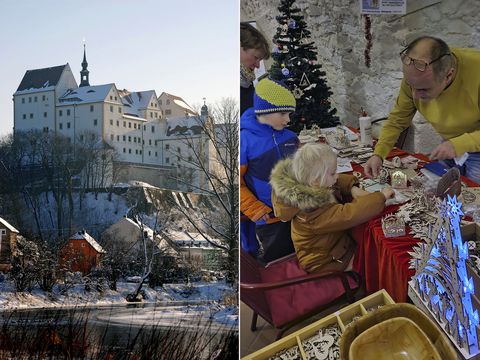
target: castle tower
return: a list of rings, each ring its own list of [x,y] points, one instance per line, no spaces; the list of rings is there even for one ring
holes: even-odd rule
[[[81,77],[81,82],[79,86],[80,87],[86,86],[90,86],[89,81],[89,71],[87,70],[88,64],[87,60],[86,59],[86,52],[85,43],[84,46],[84,55],[83,60],[81,64],[82,66],[82,70],[80,71]]]

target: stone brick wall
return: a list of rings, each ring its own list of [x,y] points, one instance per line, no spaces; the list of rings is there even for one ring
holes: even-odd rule
[[[453,47],[480,47],[480,23],[477,18],[480,11],[480,0],[445,0],[441,1],[407,0],[407,14],[403,16],[395,15],[371,15],[372,24],[373,46],[371,50],[371,67],[367,68],[364,63],[364,51],[366,43],[364,36],[364,20],[360,14],[358,0],[297,0],[295,4],[302,9],[305,20],[318,49],[318,60],[326,71],[327,82],[333,91],[332,102],[337,109],[342,123],[358,127],[358,114],[361,107],[365,107],[373,119],[387,116],[395,101],[402,76],[399,53],[408,42],[420,35],[430,35],[440,37]],[[241,0],[241,21],[255,20],[259,28],[270,40],[276,32],[279,0]],[[432,136],[429,126],[421,116],[416,116],[413,130],[407,141],[412,150],[426,152],[421,146],[431,148],[439,139]]]

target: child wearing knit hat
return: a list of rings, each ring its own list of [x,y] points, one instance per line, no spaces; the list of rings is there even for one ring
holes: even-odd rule
[[[256,86],[253,101],[253,107],[248,109],[242,114],[240,124],[240,209],[243,215],[255,224],[256,236],[262,245],[263,253],[261,260],[268,262],[294,252],[290,231],[290,222],[281,222],[273,213],[271,199],[271,187],[269,180],[271,171],[276,163],[280,160],[290,156],[297,150],[299,142],[296,134],[286,128],[290,120],[290,113],[294,112],[296,104],[294,96],[284,84],[268,78],[263,78]],[[242,248],[247,251],[255,253],[257,243],[255,238],[246,239],[242,236]]]

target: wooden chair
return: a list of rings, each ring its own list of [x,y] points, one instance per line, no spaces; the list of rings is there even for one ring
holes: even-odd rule
[[[282,337],[285,331],[294,325],[336,304],[355,302],[354,294],[360,287],[360,275],[355,272],[342,272],[306,273],[299,265],[296,254],[292,254],[263,265],[242,249],[240,259],[240,299],[253,310],[251,325],[251,332],[256,330],[258,314],[277,330],[276,340]]]

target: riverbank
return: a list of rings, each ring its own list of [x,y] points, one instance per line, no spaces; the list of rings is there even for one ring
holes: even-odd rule
[[[70,307],[104,307],[117,305],[122,306],[129,304],[125,299],[128,294],[133,292],[137,285],[136,283],[122,282],[117,283],[117,291],[106,289],[100,292],[95,289],[86,290],[85,285],[76,285],[66,290],[60,285],[55,286],[52,292],[48,293],[38,288],[34,288],[31,292],[15,292],[13,283],[7,280],[0,283],[0,311],[5,311],[17,309],[65,308]],[[222,281],[216,282],[195,282],[188,284],[166,284],[162,287],[152,289],[147,286],[143,287],[145,297],[143,303],[151,304],[175,303],[179,302],[202,303],[210,303],[213,310],[212,317],[216,322],[228,325],[238,324],[238,307],[229,303],[228,298],[234,295],[232,288]],[[177,315],[181,317],[183,312],[179,311]]]

